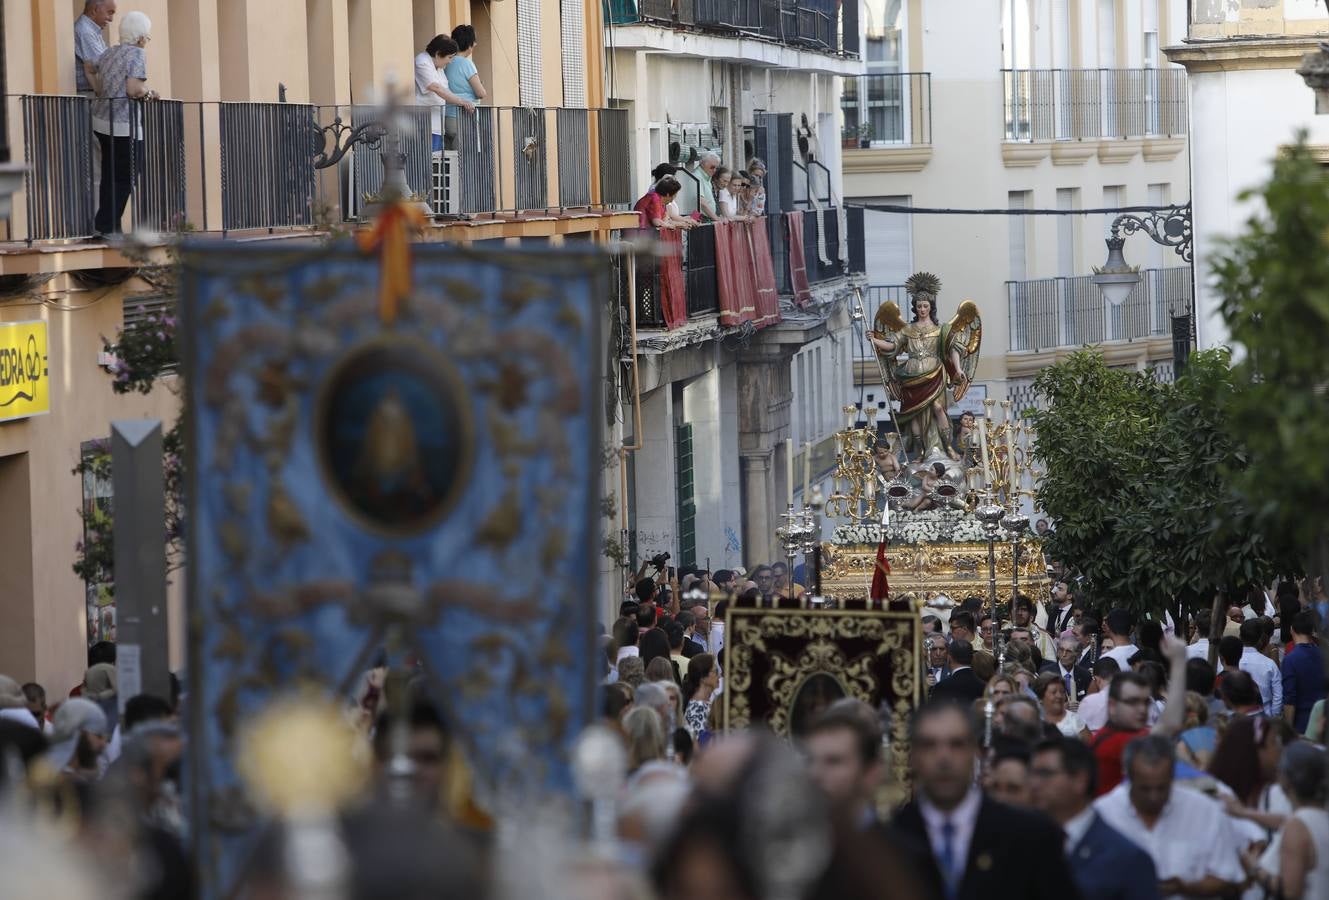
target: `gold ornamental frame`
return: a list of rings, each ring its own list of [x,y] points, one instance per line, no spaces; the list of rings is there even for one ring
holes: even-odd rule
[[[911,600],[914,610],[920,610],[939,594],[944,594],[957,604],[969,596],[989,597],[988,547],[985,542],[967,543],[920,543],[888,547],[890,600]],[[831,564],[822,571],[823,594],[840,602],[866,600],[876,564],[877,545],[834,545]],[[1050,584],[1041,552],[1036,542],[1022,541],[1020,551],[1019,592],[1042,604],[1051,600]],[[1009,606],[1012,584],[1012,546],[1008,540],[995,544],[997,602]]]
[[[721,715],[724,730],[745,728],[762,721],[777,735],[788,738],[803,690],[813,679],[830,677],[844,696],[857,698],[877,710],[884,705],[890,712],[891,767],[897,783],[903,785],[909,782],[909,727],[911,715],[922,699],[921,656],[921,622],[916,613],[878,610],[768,609],[730,606],[725,619],[726,670]]]

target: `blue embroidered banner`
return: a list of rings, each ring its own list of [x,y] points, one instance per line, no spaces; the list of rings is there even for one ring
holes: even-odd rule
[[[234,739],[243,721],[282,690],[304,680],[345,696],[393,628],[404,636],[467,748],[477,777],[493,786],[514,773],[554,791],[570,790],[569,748],[590,718],[596,659],[592,589],[598,549],[599,298],[605,297],[608,257],[582,251],[479,251],[441,245],[414,246],[413,289],[392,326],[379,319],[379,262],[346,244],[298,250],[196,245],[185,254],[183,356],[187,366],[191,753],[190,794],[206,897],[229,893],[252,851],[259,826],[234,769]]]

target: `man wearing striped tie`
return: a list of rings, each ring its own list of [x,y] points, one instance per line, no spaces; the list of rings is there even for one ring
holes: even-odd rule
[[[1064,637],[1056,641],[1056,660],[1045,662],[1040,669],[1040,673],[1055,673],[1061,680],[1066,689],[1068,700],[1078,703],[1085,696],[1092,678],[1091,670],[1077,663],[1080,652],[1079,643],[1074,638]]]

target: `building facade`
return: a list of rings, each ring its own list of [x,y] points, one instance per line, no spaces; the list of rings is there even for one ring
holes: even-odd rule
[[[57,698],[81,681],[89,641],[114,635],[114,601],[103,585],[85,583],[71,568],[84,535],[79,509],[112,508],[109,484],[70,474],[84,453],[109,434],[111,421],[149,417],[172,424],[179,415],[178,385],[167,375],[147,394],[115,394],[103,340],[144,324],[148,313],[170,314],[176,299],[158,267],[170,264],[170,240],[189,230],[198,238],[264,242],[321,239],[357,224],[383,176],[376,149],[348,142],[352,129],[373,121],[373,108],[392,90],[406,103],[407,180],[433,213],[423,241],[606,242],[632,224],[628,117],[607,107],[600,0],[522,0],[492,4],[467,0],[152,0],[120,5],[119,14],[140,9],[153,20],[147,55],[148,85],[162,96],[141,108],[143,159],[122,227],[134,241],[104,240],[93,233],[95,163],[89,99],[75,95],[74,25],[82,0],[4,4],[5,127],[14,159],[28,167],[0,242],[0,336],[30,332],[5,325],[31,322],[42,338],[34,367],[48,402],[40,414],[0,415],[0,490],[7,512],[0,530],[0,670],[21,681],[37,680]],[[433,37],[467,21],[477,28],[476,66],[490,93],[451,155],[432,153],[429,110],[411,107],[413,59]],[[184,625],[177,577],[173,577],[172,667],[182,664]],[[108,43],[118,43],[118,20],[106,30]]]
[[[1237,3],[1197,0],[1191,4],[1187,35],[1166,50],[1169,60],[1186,68],[1190,92],[1192,140],[1190,144],[1193,197],[1198,342],[1201,347],[1220,346],[1228,342],[1228,333],[1219,313],[1219,302],[1208,274],[1220,239],[1238,234],[1247,218],[1258,210],[1258,200],[1241,201],[1237,195],[1264,182],[1280,149],[1293,143],[1299,130],[1306,130],[1308,142],[1329,160],[1329,118],[1315,115],[1315,96],[1295,71],[1305,54],[1315,52],[1329,29],[1329,12],[1320,0],[1275,0]]]
[[[802,505],[805,456],[811,481],[820,481],[830,466],[824,448],[839,419],[828,412],[839,407],[852,379],[849,309],[863,269],[860,219],[844,211],[838,119],[841,82],[861,72],[861,22],[858,3],[613,0],[605,42],[611,104],[628,110],[632,124],[632,176],[636,194],[648,190],[651,170],[664,161],[682,165],[680,209],[694,210],[699,186],[693,161],[715,151],[726,168],[743,169],[756,157],[767,167],[765,215],[747,225],[755,252],[772,257],[779,316],[750,318],[731,313],[723,281],[716,291],[713,225],[689,230],[682,249],[688,311],[686,322],[665,322],[650,284],[639,281],[624,293],[634,306],[623,345],[623,405],[609,435],[608,446],[624,448],[606,474],[606,493],[623,499],[605,525],[620,558],[605,565],[606,606],[614,614],[625,571],[660,552],[669,552],[672,562],[719,570],[784,558],[774,533],[790,500]]]
[[[978,303],[984,324],[982,361],[967,403],[1014,397],[1022,408],[1032,401],[1032,378],[1038,370],[1084,344],[1098,344],[1114,366],[1157,367],[1165,378],[1172,367],[1171,316],[1188,311],[1191,274],[1181,257],[1139,235],[1127,241],[1126,256],[1146,277],[1121,308],[1110,307],[1089,279],[1107,256],[1104,238],[1114,214],[1008,215],[1023,210],[1066,211],[1183,204],[1189,200],[1185,72],[1166,59],[1160,49],[1185,37],[1185,0],[1004,0],[999,4],[952,0],[868,0],[864,9],[866,74],[846,86],[843,102],[844,191],[853,203],[935,210],[931,213],[866,212],[867,256],[873,306],[889,299],[908,311],[902,283],[914,270],[934,271],[942,281],[940,313],[949,317],[964,298]],[[859,337],[859,370],[854,402],[883,404],[878,374]]]

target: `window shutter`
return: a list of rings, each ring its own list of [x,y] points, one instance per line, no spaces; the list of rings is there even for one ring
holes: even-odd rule
[[[542,72],[541,17],[539,0],[517,0],[518,66],[520,104],[527,107],[540,107],[544,106]]]
[[[563,107],[585,108],[587,103],[585,47],[584,39],[586,31],[584,9],[581,0],[561,0],[561,48],[563,87]]]

